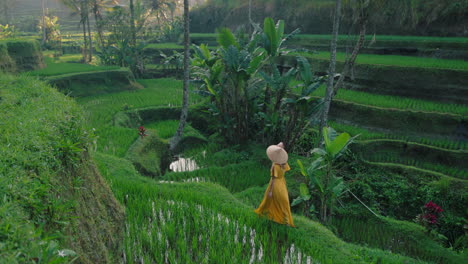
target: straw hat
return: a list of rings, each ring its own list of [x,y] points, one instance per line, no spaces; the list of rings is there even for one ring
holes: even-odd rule
[[[283,164],[287,163],[288,159],[288,153],[284,150],[282,142],[281,144],[276,145],[272,145],[267,148],[266,153],[270,160],[275,163],[279,164]]]

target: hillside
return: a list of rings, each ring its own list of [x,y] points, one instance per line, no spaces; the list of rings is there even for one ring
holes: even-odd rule
[[[114,263],[119,257],[123,227],[124,210],[114,198],[107,184],[101,177],[88,153],[94,138],[93,132],[85,129],[81,110],[74,101],[34,78],[28,77],[16,77],[0,74],[0,174],[0,233],[0,263],[68,263],[75,259],[82,263]]]
[[[336,57],[331,49],[331,20],[336,0],[189,0],[192,25],[188,80],[182,80],[186,59],[182,40],[188,28],[181,17],[185,0],[135,0],[132,8],[127,0],[71,1],[82,11],[84,29],[60,0],[1,0],[0,23],[14,21],[16,32],[0,24],[0,264],[60,264],[64,263],[107,264],[238,264],[460,264],[468,259],[467,209],[468,177],[468,69],[467,0],[343,0],[342,21],[336,44]],[[350,7],[369,4],[359,17],[370,17],[357,60],[347,69],[353,43],[359,38]],[[40,5],[45,2],[51,14],[59,15],[59,24],[48,24],[44,46],[35,24],[42,11]],[[289,159],[277,161],[264,151],[272,144]],[[189,113],[178,143],[173,142],[184,113]],[[247,26],[250,2],[252,6],[252,19],[260,24],[252,31]],[[343,82],[329,99],[332,78]],[[255,214],[259,205],[272,206],[261,214]],[[302,33],[287,34],[299,27]],[[266,215],[278,215],[272,222]]]
[[[125,241],[126,257],[130,263],[152,262],[163,263],[198,263],[202,262],[213,263],[262,263],[369,263],[376,261],[383,263],[425,263],[380,250],[367,248],[345,243],[322,225],[299,216],[295,216],[298,229],[289,228],[258,218],[253,212],[253,208],[236,199],[228,190],[216,184],[208,183],[163,183],[140,176],[128,161],[108,155],[99,154],[94,157],[98,160],[100,169],[112,183],[112,187],[117,197],[127,206],[129,219]]]

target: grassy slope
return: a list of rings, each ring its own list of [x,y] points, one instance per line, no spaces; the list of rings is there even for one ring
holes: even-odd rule
[[[123,157],[130,144],[128,138],[134,139],[138,138],[136,129],[111,126],[112,119],[116,112],[128,109],[145,107],[154,105],[169,106],[175,106],[180,105],[181,88],[181,82],[173,79],[160,79],[158,80],[141,80],[140,83],[147,89],[131,92],[125,92],[79,99],[79,100],[91,114],[88,116],[91,126],[98,129],[99,140],[98,149],[101,151]],[[372,95],[360,92],[341,90],[338,95],[339,98],[361,102],[365,102],[370,99],[371,105],[399,108],[423,111],[444,111],[458,113],[464,113],[467,107],[454,105],[448,106],[421,100],[414,101],[401,99],[399,97]],[[402,135],[386,135],[382,133],[377,133],[353,129],[351,132],[355,134],[362,133],[362,139],[390,138],[414,141],[437,146],[449,149],[466,149],[466,144],[440,139],[442,140],[413,138],[409,138]],[[200,99],[197,99],[192,97],[193,103]],[[316,92],[319,94],[324,91],[320,90]],[[171,133],[167,131],[163,133]]]
[[[100,131],[105,128],[111,136],[107,136],[108,142],[114,142],[118,137],[120,141],[119,146],[120,151],[124,153],[129,140],[136,138],[136,131],[130,129],[126,130],[133,136],[127,137],[123,135],[111,135],[114,132],[108,131],[114,127],[107,125],[101,125],[110,123],[113,115],[122,108],[119,102],[124,99],[136,105],[127,105],[128,108],[140,108],[144,106],[159,104],[163,106],[167,104],[167,96],[166,92],[170,92],[167,86],[172,81],[169,79],[161,80],[148,80],[141,82],[148,88],[143,90],[132,93],[120,93],[88,98],[84,98],[80,100],[91,112],[98,114],[90,120],[96,124]],[[218,182],[229,187],[230,190],[236,192],[247,190],[244,192],[240,192],[237,196],[248,201],[257,201],[259,198],[251,198],[252,194],[260,190],[260,195],[263,191],[262,185],[265,184],[264,178],[260,179],[263,174],[255,163],[247,163],[243,165],[233,165],[232,168],[212,167],[190,173],[170,174],[165,177],[166,180],[180,180],[198,177],[200,178],[204,177],[213,182]],[[213,165],[223,166],[228,162],[232,162],[232,157],[228,152],[226,155],[221,155]],[[233,178],[238,175],[245,174],[245,171],[251,171],[251,181],[243,182],[240,186],[238,181],[232,181],[240,178]],[[108,165],[103,170],[108,170],[107,174],[111,177],[111,181],[116,182],[117,180],[112,178],[118,173],[114,171],[114,167],[118,168],[117,164],[112,165]],[[146,256],[148,259],[156,256],[151,257],[145,254],[141,253],[141,249],[135,249],[130,242],[127,246],[127,253],[138,252]],[[133,231],[128,235],[133,237],[130,239],[139,243],[147,243],[139,241],[142,240]],[[154,124],[155,128],[164,124],[171,126],[175,122],[171,121],[166,121]],[[125,171],[123,174],[131,175],[134,168],[120,168]],[[137,231],[143,229],[136,221],[131,224],[138,224],[134,227]],[[180,97],[180,94],[174,94],[172,89],[172,95],[176,101],[176,97]],[[103,159],[116,159],[109,156],[103,156]],[[222,162],[224,156],[231,158],[227,161]],[[148,210],[152,210],[148,202],[146,206]],[[175,128],[166,128],[165,133]],[[239,161],[243,160],[243,154],[240,154]],[[110,153],[108,148],[101,149],[104,151]],[[122,183],[122,186],[127,185],[134,185],[129,183]],[[145,235],[145,241],[152,238]],[[253,188],[258,188],[255,191],[248,193]],[[135,190],[135,194],[142,191]],[[227,175],[232,175],[232,177],[224,177]],[[158,204],[164,209],[164,205]],[[137,214],[144,214],[144,211]],[[138,220],[143,216],[139,215]],[[157,96],[158,93],[163,96]],[[159,243],[154,241],[150,243]],[[149,126],[154,127],[150,123]]]
[[[165,249],[170,258],[187,263],[196,263],[196,259],[200,257],[199,249],[204,257],[215,259],[221,263],[235,259],[246,264],[251,255],[250,246],[234,242],[236,224],[241,226],[240,235],[244,224],[248,230],[255,230],[254,247],[263,249],[263,257],[261,263],[280,263],[285,257],[286,251],[294,244],[297,252],[302,251],[304,264],[307,255],[323,263],[369,263],[378,259],[383,263],[422,263],[412,259],[392,254],[381,250],[371,249],[344,243],[323,226],[302,217],[294,217],[299,229],[292,229],[263,220],[258,220],[251,208],[238,200],[224,188],[211,183],[160,184],[153,180],[139,176],[128,161],[107,155],[97,154],[96,158],[103,173],[109,180],[118,199],[127,204],[128,221],[127,228],[135,231],[127,233],[125,242],[127,257],[131,263],[141,259],[148,261],[155,259],[164,260],[164,253],[153,252]],[[176,210],[181,208],[167,206],[164,201],[176,201],[176,203],[188,204],[187,212]],[[203,236],[206,231],[203,227],[214,228],[210,232],[211,242],[206,242]],[[214,226],[204,222],[211,218],[212,212],[216,212],[213,216]],[[197,206],[202,206],[205,213],[196,213]],[[171,223],[179,223],[184,226],[179,226],[173,231]],[[193,248],[193,253],[185,255],[187,248]],[[160,224],[162,219],[171,220],[166,224]],[[243,234],[249,239],[252,231]],[[278,245],[278,248],[269,248],[269,245]],[[158,241],[158,236],[162,236],[163,242]],[[200,237],[199,244],[192,245]],[[231,224],[222,224],[227,219]],[[203,247],[208,244],[213,250]],[[215,221],[219,216],[222,221]],[[277,240],[272,244],[271,239]],[[186,225],[192,228],[184,228]]]
[[[113,116],[120,111],[157,105],[164,106],[180,106],[182,94],[182,82],[174,79],[159,79],[155,80],[139,80],[139,83],[146,88],[136,91],[122,92],[78,99],[78,102],[87,110],[87,114],[88,123],[91,127],[96,128],[99,138],[98,150],[103,152],[112,154],[123,157],[131,143],[138,137],[138,133],[137,128],[133,129],[120,127],[116,127],[112,125]],[[191,95],[191,102],[194,103],[199,99]]]
[[[88,157],[81,150],[86,148],[92,136],[84,127],[81,110],[74,101],[37,79],[23,76],[19,77],[0,75],[0,197],[0,263],[70,263],[74,257],[60,257],[57,250],[72,249],[78,253],[82,263],[115,263],[119,251],[121,224],[123,217],[122,209]]]

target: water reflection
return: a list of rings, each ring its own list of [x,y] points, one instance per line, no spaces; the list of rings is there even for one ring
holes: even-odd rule
[[[197,165],[195,160],[188,158],[179,157],[178,160],[175,161],[170,164],[169,169],[172,171],[176,172],[193,171],[199,169],[199,166]]]

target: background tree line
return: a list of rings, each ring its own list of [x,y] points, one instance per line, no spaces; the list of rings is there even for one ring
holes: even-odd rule
[[[384,1],[379,11],[370,14],[369,32],[373,34],[396,35],[427,35],[450,36],[467,36],[466,25],[468,21],[468,1],[462,0],[392,0]],[[283,19],[286,23],[286,30],[291,31],[296,28],[300,29],[302,33],[317,34],[329,34],[332,27],[332,22],[329,18],[333,16],[335,1],[325,0],[252,0],[252,18],[256,23],[260,23],[264,17],[271,17],[275,19]],[[221,26],[235,28],[244,24],[248,19],[249,0],[234,0],[230,1],[218,0],[208,0],[205,4],[194,9],[191,13],[191,32],[213,32],[216,28]],[[358,34],[360,30],[355,25],[353,18],[349,15],[357,1],[353,0],[343,1],[342,10],[342,27],[345,31],[351,28],[351,33]]]

